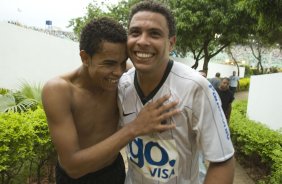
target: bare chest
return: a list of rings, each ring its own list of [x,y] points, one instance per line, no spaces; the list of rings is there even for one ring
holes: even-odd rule
[[[118,121],[119,116],[118,115],[117,101],[115,95],[107,96],[94,96],[87,93],[78,93],[74,95],[72,109],[74,116],[75,124],[80,141],[82,145],[93,144],[99,142],[103,140],[114,133],[117,129]]]

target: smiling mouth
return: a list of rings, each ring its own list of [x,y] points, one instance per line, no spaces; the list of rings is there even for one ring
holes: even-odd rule
[[[112,84],[117,84],[119,80],[117,79],[108,79],[108,82]]]
[[[152,53],[142,52],[135,52],[135,54],[138,58],[143,59],[147,59],[153,57],[153,54]]]

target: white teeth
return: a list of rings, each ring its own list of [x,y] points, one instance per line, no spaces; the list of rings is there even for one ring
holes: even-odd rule
[[[109,82],[113,84],[119,83],[118,82],[117,78],[116,80],[112,79],[108,79]]]
[[[149,58],[153,56],[154,55],[150,53],[136,52],[137,57],[144,58]]]

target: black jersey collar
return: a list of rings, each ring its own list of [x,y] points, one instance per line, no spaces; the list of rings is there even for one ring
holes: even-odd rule
[[[145,97],[141,89],[137,79],[137,74],[135,70],[134,81],[134,85],[139,97],[141,100],[144,106],[144,104],[145,104],[155,96],[155,95],[162,86],[166,80],[170,72],[173,65],[173,60],[169,60],[169,61],[166,68],[165,72],[160,82],[156,87],[149,95]]]

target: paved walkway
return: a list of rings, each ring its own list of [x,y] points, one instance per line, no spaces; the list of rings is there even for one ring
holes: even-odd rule
[[[240,92],[236,92],[234,96],[235,96],[235,100],[244,100],[248,99],[248,91],[244,91]]]
[[[246,171],[238,162],[234,162],[236,163],[235,168],[235,172],[234,183],[232,184],[255,184],[255,182],[250,178],[246,172]]]

